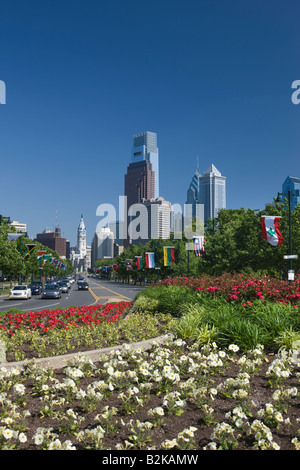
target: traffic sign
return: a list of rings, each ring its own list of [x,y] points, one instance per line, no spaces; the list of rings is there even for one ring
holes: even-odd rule
[[[298,257],[298,255],[284,255],[284,259],[297,259]]]

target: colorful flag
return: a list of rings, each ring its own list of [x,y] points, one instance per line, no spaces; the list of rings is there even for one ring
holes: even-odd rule
[[[283,238],[279,228],[279,221],[280,217],[278,216],[261,216],[262,234],[262,238],[266,240],[273,246],[277,246],[283,243]]]
[[[23,256],[23,260],[25,260],[29,258],[33,251],[36,246],[36,244],[25,244],[26,248],[25,252]]]
[[[37,253],[37,260],[40,261],[42,260],[43,256],[46,252],[47,251],[42,250],[38,250]]]
[[[133,269],[132,264],[132,259],[127,259],[126,262],[126,270],[131,270]]]
[[[155,253],[150,252],[146,252],[145,254],[146,264],[146,268],[153,268],[155,267],[154,254]]]
[[[143,266],[142,256],[135,256],[135,261],[137,269],[140,270],[144,267]]]
[[[44,255],[43,258],[43,266],[44,266],[46,262],[51,260],[52,256],[48,254],[46,255]]]
[[[200,257],[201,257],[204,251],[204,248],[205,240],[204,236],[194,236],[193,238],[194,252],[195,256]]]
[[[117,271],[118,267],[118,264],[113,264],[113,270],[116,271]]]
[[[166,246],[168,247],[163,247],[164,259],[164,266],[171,266],[171,264],[175,262],[175,260],[174,247]]]

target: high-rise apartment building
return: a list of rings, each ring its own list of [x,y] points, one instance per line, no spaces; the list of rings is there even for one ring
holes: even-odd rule
[[[208,168],[202,175],[199,172],[197,163],[197,168],[187,193],[187,204],[192,205],[192,216],[196,217],[196,206],[200,204],[204,206],[203,215],[204,213],[204,223],[209,219],[214,219],[218,214],[221,209],[226,208],[226,177],[222,175],[218,169],[212,164]]]
[[[159,151],[157,145],[157,134],[153,132],[146,131],[146,132],[134,135],[133,140],[133,145],[132,152],[131,163],[134,163],[147,160],[151,163],[154,174],[154,193],[152,197],[157,198],[159,197]]]

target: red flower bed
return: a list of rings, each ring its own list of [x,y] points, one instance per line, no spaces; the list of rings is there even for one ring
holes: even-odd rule
[[[296,280],[292,283],[278,279],[265,276],[260,278],[248,275],[236,274],[237,275],[225,274],[219,277],[203,276],[196,278],[185,278],[181,277],[172,279],[165,279],[155,284],[155,286],[163,286],[178,285],[184,287],[190,288],[208,295],[225,298],[229,302],[239,302],[246,306],[256,300],[277,302],[285,304],[290,302],[296,309],[300,302],[300,279],[298,274]]]
[[[116,304],[95,305],[80,307],[72,307],[65,309],[47,310],[43,310],[39,312],[34,312],[11,314],[6,314],[0,318],[0,329],[4,330],[8,335],[13,335],[15,331],[20,328],[24,329],[28,332],[33,331],[37,329],[45,333],[49,330],[54,329],[67,329],[71,327],[79,327],[85,325],[93,326],[104,322],[108,323],[117,321],[123,316],[125,311],[132,304],[129,302],[121,302]]]

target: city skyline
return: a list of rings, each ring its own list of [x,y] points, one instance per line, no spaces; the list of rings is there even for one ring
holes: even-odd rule
[[[300,38],[298,23],[299,2],[291,0],[288,7],[278,0],[272,1],[272,7],[257,0],[238,2],[234,0],[189,0],[184,4],[176,0],[148,4],[134,0],[112,3],[91,1],[59,2],[55,0],[49,4],[29,0],[26,4],[18,0],[13,5],[8,3],[1,8],[1,62],[0,79],[5,85],[5,104],[0,103],[0,153],[1,159],[0,214],[26,224],[31,239],[48,226],[60,226],[62,235],[75,247],[78,218],[83,214],[90,244],[99,219],[96,215],[98,204],[108,203],[118,207],[118,196],[124,194],[124,177],[132,151],[132,136],[148,130],[157,133],[159,140],[159,195],[169,201],[183,205],[198,155],[201,175],[212,162],[227,179],[226,208],[261,209],[276,196],[287,176],[300,178],[299,144],[300,106],[292,102],[293,82],[300,78],[298,45]]]

